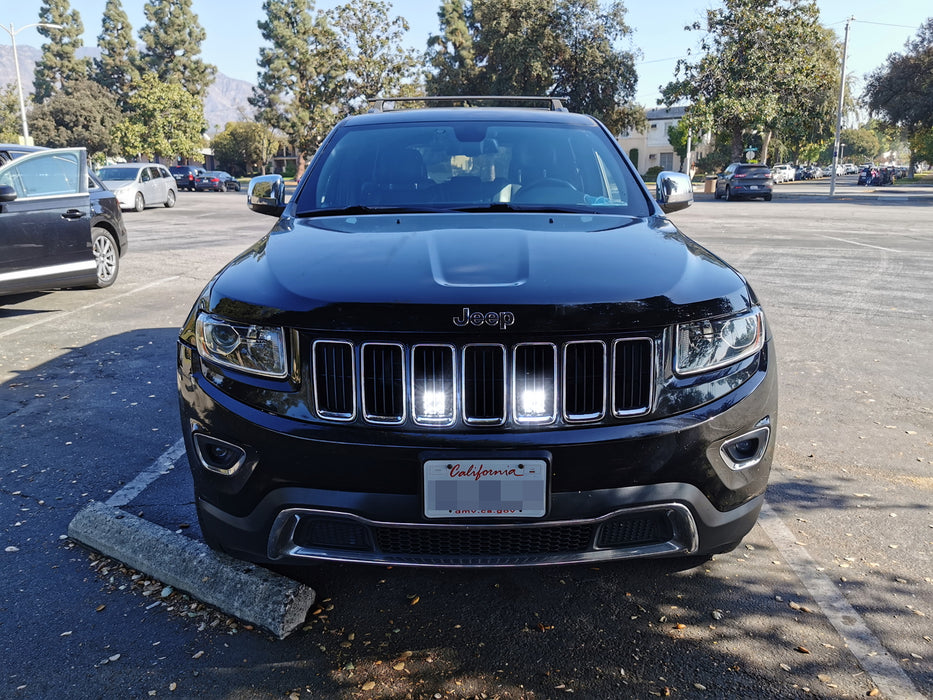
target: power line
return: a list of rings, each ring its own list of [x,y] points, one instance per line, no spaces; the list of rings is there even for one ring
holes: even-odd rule
[[[913,26],[894,24],[875,22],[868,21],[864,20],[857,20],[856,18],[855,22],[880,26],[894,27],[898,28],[913,29],[917,29],[917,27]]]

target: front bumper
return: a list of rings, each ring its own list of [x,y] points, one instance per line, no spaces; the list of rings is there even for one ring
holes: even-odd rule
[[[763,351],[758,372],[729,394],[686,413],[659,419],[613,425],[510,431],[389,430],[371,426],[321,425],[269,413],[236,401],[203,376],[196,352],[179,343],[179,385],[182,425],[193,476],[202,531],[208,544],[240,558],[261,563],[324,560],[424,566],[507,566],[557,564],[651,556],[710,554],[733,548],[755,524],[763,501],[773,453],[778,391],[770,342]],[[545,517],[531,519],[435,520],[424,517],[421,472],[425,460],[466,455],[488,459],[541,458],[548,464],[548,503]],[[206,468],[195,441],[200,434],[243,447],[243,458],[229,475]],[[739,467],[723,457],[722,446],[755,430],[767,437],[755,463]]]

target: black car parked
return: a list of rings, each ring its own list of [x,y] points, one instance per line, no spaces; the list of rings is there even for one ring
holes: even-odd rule
[[[177,187],[180,191],[184,189],[191,191],[196,191],[196,181],[198,177],[205,172],[203,168],[192,166],[172,166],[170,171],[175,179]]]
[[[85,149],[32,149],[16,153],[17,158],[0,165],[0,295],[67,287],[106,287],[112,285],[118,275],[120,259],[127,247],[127,235],[118,200],[88,169]]]
[[[240,191],[240,185],[236,178],[224,171],[207,171],[200,174],[196,179],[195,187],[197,191]]]
[[[318,559],[434,566],[516,566],[723,552],[735,547],[756,522],[769,475],[777,423],[777,374],[771,335],[758,299],[741,274],[678,230],[665,214],[690,205],[694,195],[686,174],[661,172],[655,201],[612,135],[600,122],[547,101],[551,109],[454,107],[392,110],[345,118],[325,139],[287,204],[281,176],[255,177],[248,191],[249,208],[279,218],[270,233],[228,264],[204,289],[180,332],[177,361],[181,418],[202,532],[209,546],[257,562],[301,563]]]
[[[718,174],[716,184],[714,198],[730,200],[739,199],[761,198],[768,202],[772,200],[773,180],[769,166],[764,165],[737,163],[732,163],[722,172]]]

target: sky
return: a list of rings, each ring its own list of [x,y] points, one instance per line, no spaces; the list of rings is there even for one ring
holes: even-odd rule
[[[715,0],[626,0],[626,21],[634,31],[622,48],[639,52],[636,67],[639,77],[635,101],[648,108],[656,106],[659,95],[658,87],[673,79],[677,59],[687,57],[689,51],[697,48],[702,32],[684,30],[684,26],[703,20],[706,8],[720,6]],[[850,26],[847,73],[854,78],[857,92],[864,88],[864,76],[883,64],[890,53],[903,51],[905,42],[915,36],[921,24],[933,15],[933,2],[929,0],[817,0],[823,24],[834,29],[842,39],[847,18],[855,17]],[[258,49],[264,43],[256,24],[261,15],[262,0],[193,0],[193,8],[207,34],[202,47],[202,58],[230,77],[256,83]],[[429,36],[438,32],[437,15],[440,0],[393,0],[393,15],[405,17],[411,27],[406,40],[413,47],[423,51]],[[41,0],[0,0],[0,25],[16,30],[37,21]],[[71,7],[78,10],[85,28],[84,46],[95,46],[106,0],[71,0]],[[135,31],[144,25],[143,0],[123,0],[123,6]],[[17,44],[40,47],[44,40],[33,27],[17,31]],[[317,9],[328,9],[346,0],[317,0]],[[10,35],[0,30],[0,44],[10,44]]]

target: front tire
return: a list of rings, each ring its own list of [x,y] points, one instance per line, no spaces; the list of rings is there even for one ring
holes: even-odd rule
[[[137,192],[135,196],[133,209],[137,212],[142,212],[145,207],[145,202],[143,194],[141,192]]]
[[[97,269],[97,281],[91,288],[105,288],[111,286],[117,278],[119,270],[119,250],[113,235],[105,229],[100,227],[93,227],[92,232],[92,247]]]
[[[164,206],[167,208],[171,208],[175,206],[176,200],[176,196],[174,190],[168,190],[167,197]]]
[[[728,185],[725,189],[725,193],[724,197],[726,201],[732,201],[732,198],[731,189]]]

